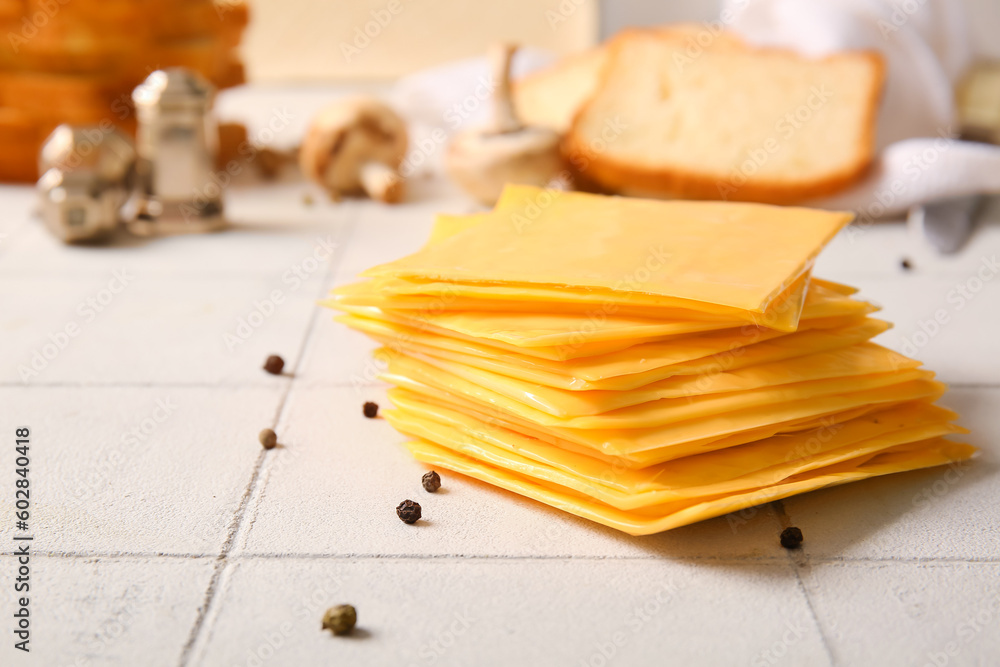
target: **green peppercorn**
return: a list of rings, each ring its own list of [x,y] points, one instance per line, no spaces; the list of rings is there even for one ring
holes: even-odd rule
[[[347,604],[342,604],[331,608],[326,611],[323,617],[321,629],[325,630],[329,629],[336,635],[342,635],[349,634],[355,626],[357,621],[357,613],[355,608],[351,605]]]
[[[441,479],[439,475],[436,471],[430,471],[422,476],[422,483],[423,487],[427,492],[434,493],[441,487]]]
[[[269,450],[274,448],[277,444],[277,437],[275,432],[271,429],[263,429],[259,435],[259,441],[264,448]]]

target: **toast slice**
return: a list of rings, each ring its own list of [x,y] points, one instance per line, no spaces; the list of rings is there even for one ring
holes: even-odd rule
[[[514,105],[520,120],[527,125],[546,127],[563,134],[568,130],[577,111],[596,89],[601,70],[606,60],[607,47],[600,46],[581,53],[566,57],[550,67],[530,74],[514,82],[513,87]]]
[[[629,195],[742,201],[788,204],[833,194],[862,178],[873,158],[875,124],[884,75],[882,56],[872,52],[846,52],[815,60],[785,50],[752,48],[728,33],[704,40],[686,30],[630,30],[611,43],[597,89],[574,117],[564,143],[564,153],[574,156],[583,181],[600,189]]]
[[[515,108],[521,121],[528,125],[544,126],[563,134],[569,129],[576,114],[583,105],[595,93],[601,78],[601,73],[607,61],[610,46],[615,40],[625,38],[633,31],[627,30],[617,35],[601,45],[580,53],[565,57],[549,67],[529,74],[514,82],[513,89]],[[663,32],[696,37],[705,30],[704,25],[691,23],[679,23],[650,29],[646,32]],[[730,39],[729,34],[717,36],[718,39]]]

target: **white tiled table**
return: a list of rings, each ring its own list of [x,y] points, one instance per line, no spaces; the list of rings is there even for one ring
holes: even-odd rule
[[[30,214],[34,198],[30,188],[0,187],[1,406],[0,564],[3,640],[0,663],[4,665],[652,665],[1000,665],[1000,444],[1000,278],[991,281],[960,309],[947,294],[1000,252],[1000,207],[995,206],[972,244],[955,258],[939,258],[900,223],[839,236],[820,260],[816,274],[856,284],[898,324],[881,341],[898,348],[941,308],[950,320],[916,353],[954,387],[942,402],[958,411],[984,455],[956,478],[934,469],[825,490],[652,537],[632,538],[472,481],[445,474],[442,492],[429,496],[420,487],[421,466],[411,460],[386,422],[362,417],[364,400],[384,402],[383,387],[371,381],[370,342],[332,322],[330,312],[315,305],[331,285],[351,281],[360,269],[416,249],[427,235],[433,211],[468,211],[470,204],[436,180],[417,183],[412,203],[390,208],[359,200],[335,205],[293,178],[270,184],[245,183],[228,192],[234,230],[216,235],[151,240],[104,248],[61,247]],[[14,426],[31,426],[33,461],[33,651],[28,657],[11,648]],[[341,601],[356,604],[361,622],[355,636],[337,639],[319,630],[323,609]],[[18,371],[71,321],[81,330],[27,382]],[[228,346],[225,338],[277,289],[282,300],[245,341]],[[128,284],[92,317],[79,305],[99,296],[116,271],[124,271]],[[409,527],[396,518],[393,507],[406,497],[422,503],[427,522]],[[802,527],[804,550],[789,554],[777,544],[783,521]],[[286,358],[286,375],[271,377],[259,368],[271,352]],[[274,426],[283,446],[266,453],[257,442],[257,432]],[[308,258],[334,242],[337,250],[315,265]],[[294,266],[315,268],[302,280],[289,278]]]

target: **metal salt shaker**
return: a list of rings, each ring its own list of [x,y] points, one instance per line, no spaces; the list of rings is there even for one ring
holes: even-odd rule
[[[136,155],[131,139],[108,123],[100,126],[80,126],[60,125],[52,133],[43,145],[39,158],[39,171],[42,175],[37,184],[40,200],[40,212],[49,229],[63,241],[69,243],[98,240],[109,235],[120,223],[120,209],[129,197],[134,180]]]
[[[215,88],[198,74],[185,68],[169,68],[151,73],[134,91],[132,96],[137,111],[138,127],[136,147],[138,155],[137,171],[138,185],[136,208],[129,221],[129,230],[141,235],[205,232],[224,227],[222,188],[213,172],[218,140],[217,124],[210,110]]]

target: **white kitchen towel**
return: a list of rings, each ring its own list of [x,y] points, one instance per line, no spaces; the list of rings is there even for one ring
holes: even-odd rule
[[[725,0],[719,22],[753,44],[790,48],[810,56],[820,56],[846,49],[871,49],[881,52],[887,64],[887,79],[878,123],[876,159],[868,178],[845,192],[811,204],[857,211],[862,219],[898,216],[911,207],[939,199],[974,194],[1000,192],[1000,147],[955,140],[959,129],[953,90],[973,59],[961,3],[955,0],[736,0]]]
[[[486,126],[491,121],[493,109],[492,96],[497,83],[487,58],[481,57],[454,62],[427,69],[402,78],[394,85],[389,97],[390,104],[405,113],[410,128],[410,148],[399,170],[407,178],[426,172],[443,170],[443,154],[451,136],[460,131]],[[511,75],[514,79],[552,64],[557,58],[549,52],[531,48],[518,49],[511,64]]]

